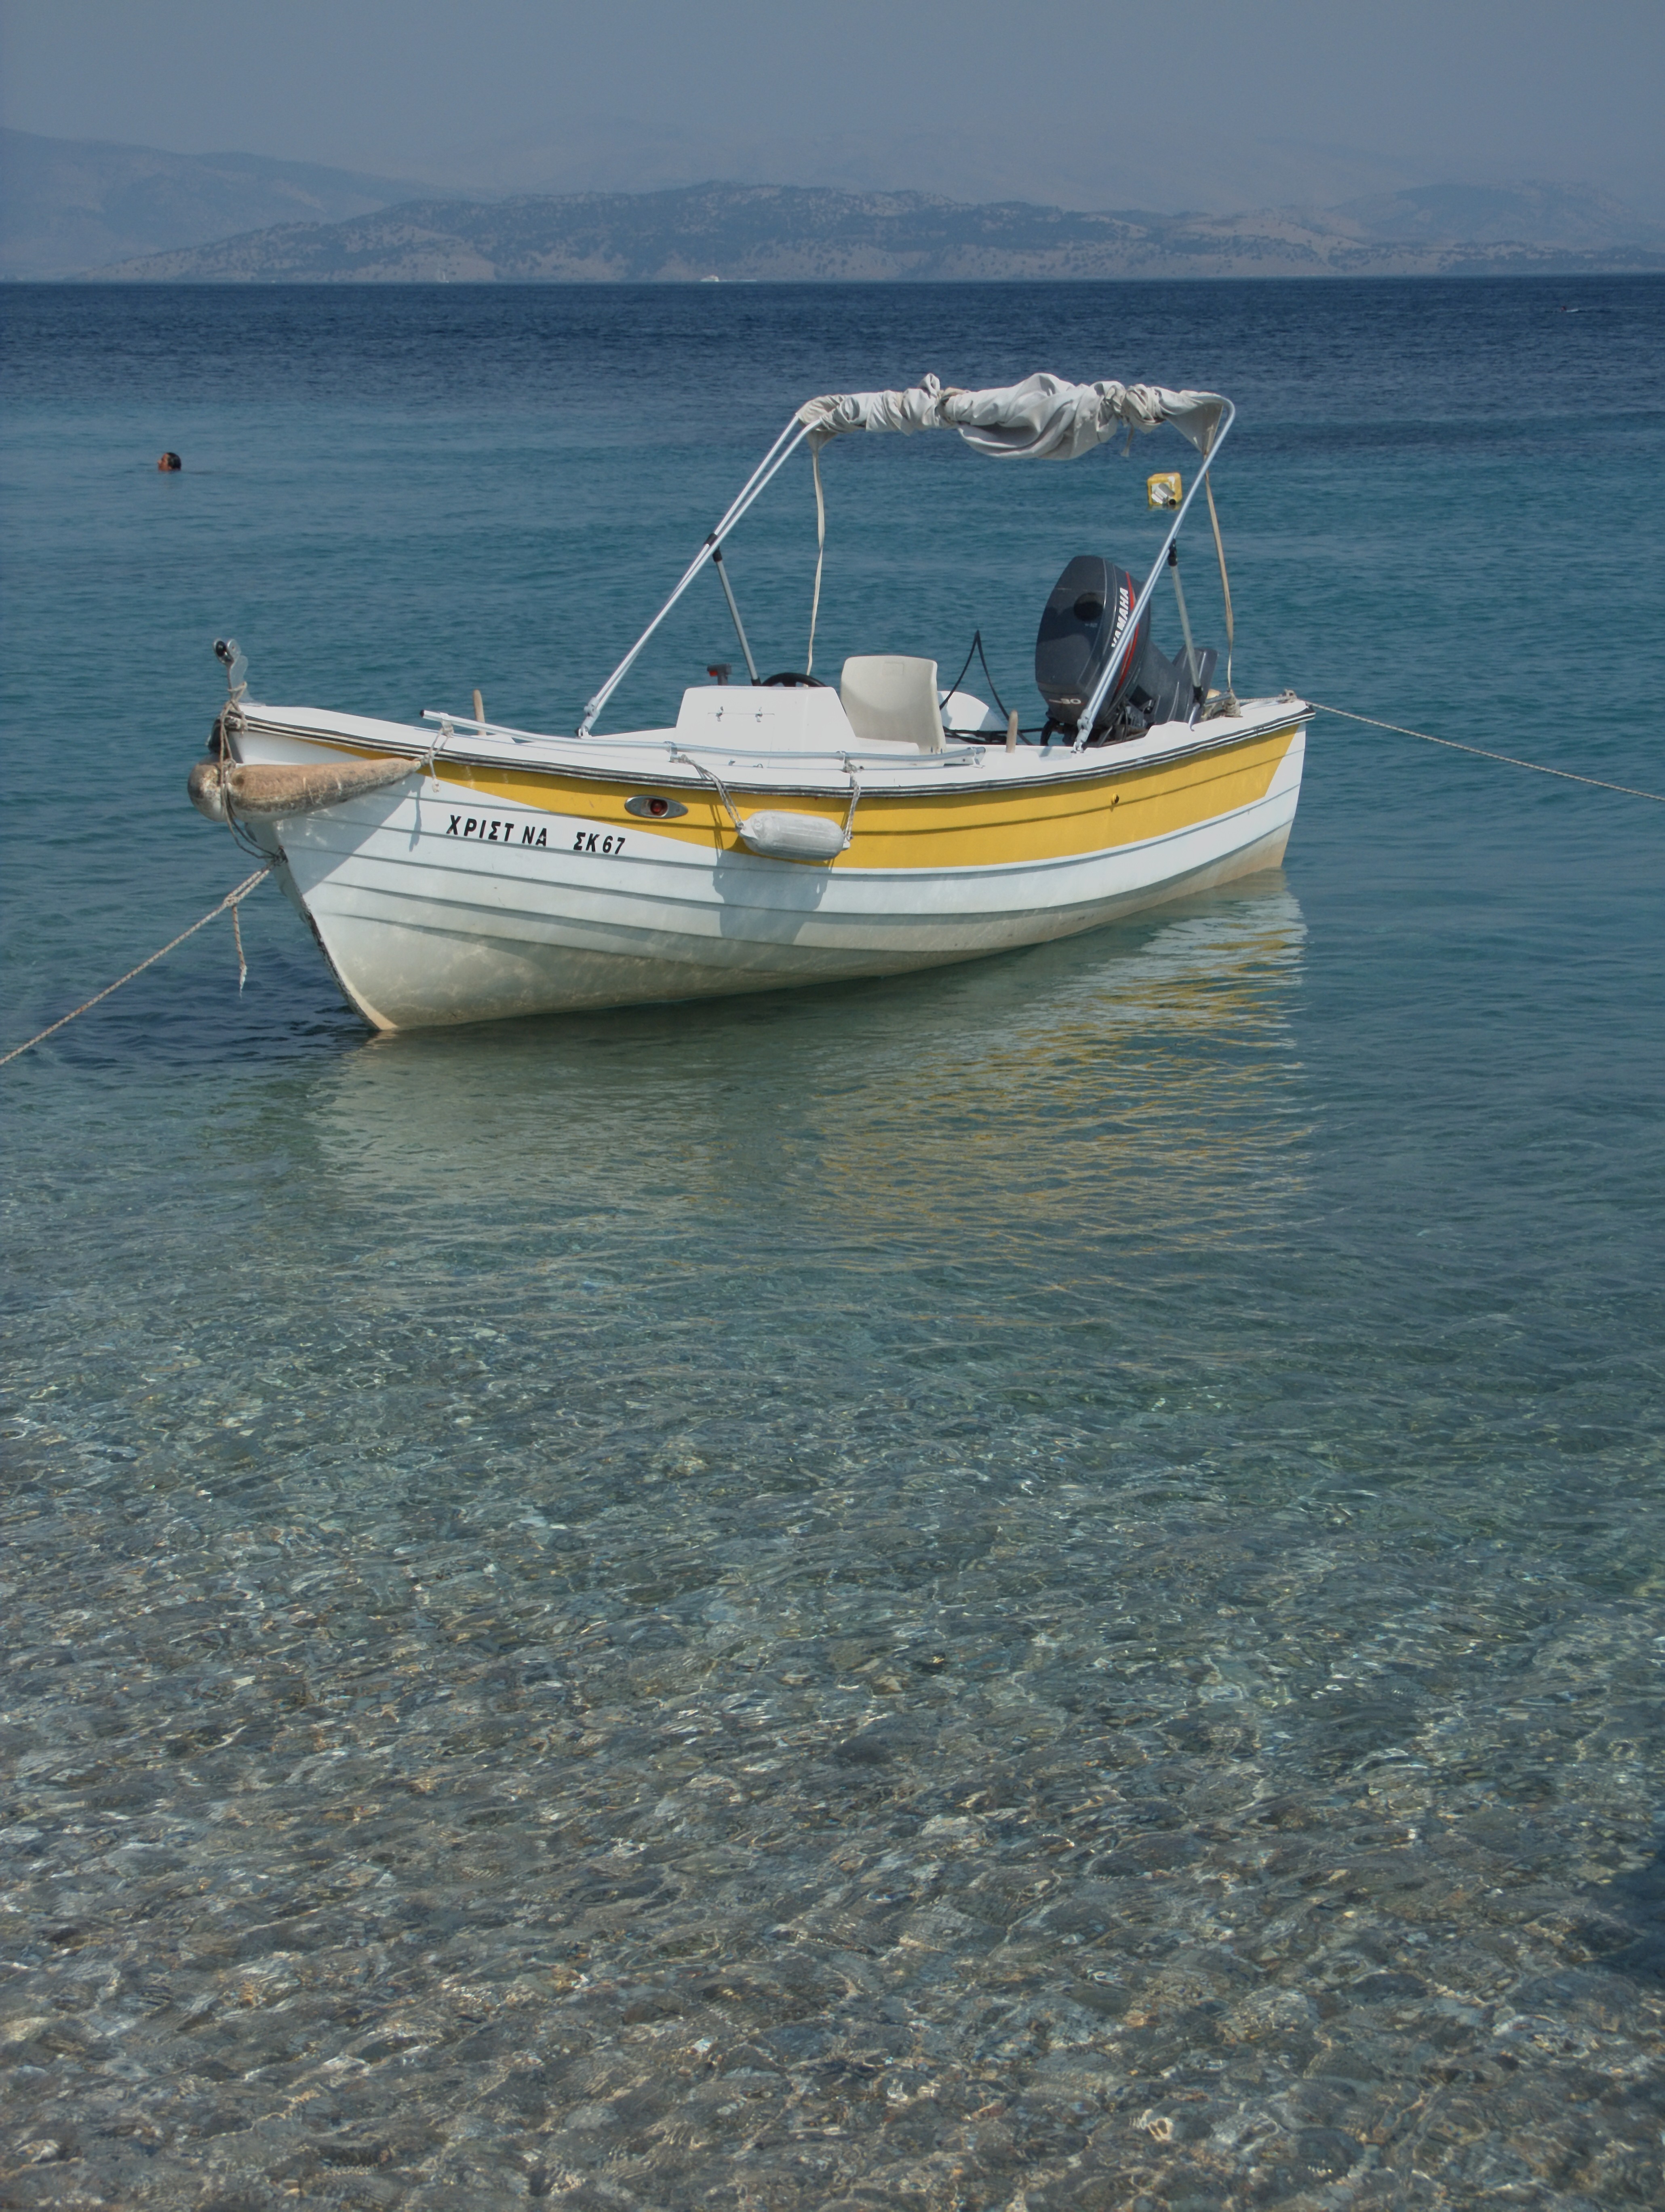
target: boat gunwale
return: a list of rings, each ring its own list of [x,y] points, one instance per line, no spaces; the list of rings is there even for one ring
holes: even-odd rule
[[[731,765],[741,756],[725,747],[697,747],[725,761],[724,782],[731,790],[750,795],[785,793],[807,798],[847,799],[851,772],[918,775],[926,759],[937,763],[928,781],[911,786],[889,780],[863,784],[874,795],[941,799],[960,794],[1090,787],[1117,776],[1204,758],[1238,744],[1287,732],[1293,737],[1311,720],[1316,710],[1305,700],[1280,698],[1268,703],[1284,711],[1257,718],[1216,716],[1210,723],[1186,726],[1190,732],[1220,729],[1220,734],[1129,757],[1118,748],[1093,748],[1093,760],[1071,750],[1066,757],[1081,764],[1020,780],[1007,775],[974,775],[945,787],[938,777],[953,756],[921,756],[917,761],[875,759],[858,751],[783,753],[773,757],[784,764],[837,763],[838,780],[818,784],[783,774],[762,777]],[[641,763],[654,773],[646,780],[630,763],[590,762],[446,749],[441,753],[420,742],[392,743],[279,721],[245,703],[231,733],[234,741],[242,732],[288,738],[360,757],[403,757],[439,781],[445,767],[615,785],[645,780],[681,789],[708,790],[710,778],[699,772],[679,774],[677,755],[691,756],[695,750],[658,737],[636,742],[667,757]],[[631,739],[591,739],[586,744],[629,744]],[[1002,758],[1010,757],[998,746],[977,749]],[[966,769],[981,767],[967,747]],[[1043,749],[1026,746],[1024,750],[1038,757]],[[580,743],[552,738],[546,744]]]

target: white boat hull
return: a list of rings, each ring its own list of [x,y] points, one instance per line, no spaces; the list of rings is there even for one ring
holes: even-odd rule
[[[477,792],[430,774],[301,817],[257,827],[349,1000],[375,1028],[390,1030],[767,990],[904,972],[1056,939],[1280,862],[1299,802],[1304,742],[1299,724],[1286,722],[1262,788],[1250,800],[1160,833],[1094,850],[984,865],[941,866],[863,866],[862,840],[836,868],[763,859],[731,841],[718,849],[630,821],[615,838],[593,809],[571,814],[493,794],[485,814]],[[251,748],[245,738],[243,757],[301,758],[311,748],[291,742]]]

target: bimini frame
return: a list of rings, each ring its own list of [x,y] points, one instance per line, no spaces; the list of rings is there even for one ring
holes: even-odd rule
[[[625,656],[587,704],[575,733],[579,739],[590,737],[599,716],[653,635],[708,561],[715,562],[732,611],[734,600],[721,564],[723,543],[814,428],[795,412],[701,547],[664,603]],[[1080,719],[1075,750],[1086,745],[1099,709],[1114,686],[1184,523],[1235,420],[1235,404],[1226,398],[1223,414],[1212,430],[1199,465],[1170,526],[1133,607],[1117,633],[1115,649]]]

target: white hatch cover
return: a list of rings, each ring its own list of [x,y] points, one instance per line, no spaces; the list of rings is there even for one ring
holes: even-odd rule
[[[838,753],[851,747],[857,740],[837,691],[827,686],[695,686],[684,691],[675,726],[676,736],[684,742],[765,751],[810,750]]]

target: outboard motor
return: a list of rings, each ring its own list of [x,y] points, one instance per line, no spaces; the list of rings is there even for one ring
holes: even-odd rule
[[[1138,596],[1138,580],[1101,556],[1082,555],[1068,563],[1047,601],[1038,634],[1035,664],[1037,684],[1047,703],[1046,738],[1057,732],[1075,738],[1087,700],[1124,639],[1127,621]],[[1097,744],[1140,733],[1160,721],[1188,721],[1206,694],[1218,658],[1214,649],[1197,653],[1196,696],[1184,655],[1170,663],[1151,640],[1151,612],[1147,606],[1115,682],[1099,708],[1089,741]]]

